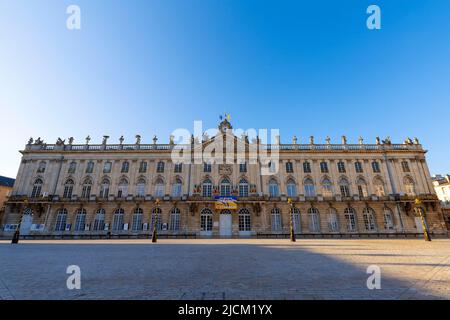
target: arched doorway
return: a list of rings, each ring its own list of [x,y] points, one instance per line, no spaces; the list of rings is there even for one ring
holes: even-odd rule
[[[224,237],[233,235],[232,234],[232,215],[230,210],[221,210],[220,214],[219,223],[219,235]]]

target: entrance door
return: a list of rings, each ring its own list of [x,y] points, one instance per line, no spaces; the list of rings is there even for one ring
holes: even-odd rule
[[[222,236],[231,236],[232,234],[232,216],[230,211],[228,210],[223,210],[220,215],[219,228],[219,235]]]

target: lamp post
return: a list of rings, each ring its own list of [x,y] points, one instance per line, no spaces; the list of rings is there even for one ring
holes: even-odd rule
[[[24,213],[27,212],[28,207],[28,200],[25,199],[24,202],[24,209],[21,214],[18,226],[13,235],[11,242],[11,244],[17,244],[19,243],[20,235],[20,229]]]
[[[290,206],[290,241],[292,242],[296,242],[295,234],[294,231],[293,222],[294,206],[291,198],[288,198],[288,202]]]
[[[422,205],[422,203],[420,199],[416,198],[415,201],[415,210],[421,219],[422,226],[424,235],[424,240],[427,241],[431,241],[431,238],[429,232],[427,223],[425,219],[425,211]]]
[[[156,243],[157,241],[157,229],[158,221],[159,205],[160,201],[158,197],[155,201],[156,208],[155,213],[155,217],[153,229],[152,238],[152,243]]]

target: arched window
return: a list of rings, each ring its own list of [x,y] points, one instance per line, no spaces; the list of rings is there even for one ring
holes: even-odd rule
[[[347,227],[347,231],[351,232],[355,232],[357,230],[356,219],[355,210],[352,208],[349,207],[344,210],[344,216],[346,221]]]
[[[415,185],[413,179],[410,177],[405,177],[404,181],[405,191],[407,195],[414,196],[415,194]]]
[[[394,228],[394,223],[392,211],[389,208],[385,207],[383,211],[384,222],[384,226],[386,230],[393,230]]]
[[[110,184],[109,180],[105,178],[105,179],[102,180],[102,182],[100,190],[100,197],[103,198],[108,198],[109,194]]]
[[[322,190],[323,196],[327,197],[331,197],[333,194],[333,190],[331,181],[326,176],[322,181]]]
[[[37,172],[40,173],[44,173],[46,168],[46,163],[45,161],[41,161],[39,164]]]
[[[180,229],[180,209],[179,209],[175,207],[171,210],[170,221],[170,230],[173,231],[179,231]]]
[[[86,178],[83,183],[82,192],[81,197],[84,198],[89,198],[91,193],[92,185],[92,180],[90,178]]]
[[[204,208],[201,212],[201,231],[212,231],[212,211],[208,208]]]
[[[207,179],[203,181],[202,188],[202,196],[205,197],[211,197],[212,195],[212,185],[211,180]]]
[[[296,197],[297,195],[296,185],[294,180],[289,178],[286,184],[287,196],[290,197]]]
[[[159,177],[156,181],[155,186],[155,197],[163,197],[165,193],[165,188],[164,181],[160,178]]]
[[[225,178],[221,181],[220,186],[220,195],[225,197],[229,197],[231,194],[231,186],[230,181],[226,178]]]
[[[156,229],[159,230],[163,229],[162,228],[162,223],[161,216],[162,210],[158,207],[157,207],[152,210],[151,223],[151,230],[153,230],[156,224]]]
[[[364,198],[368,197],[367,185],[364,179],[360,177],[360,178],[357,179],[357,184],[358,194],[360,198]]]
[[[272,197],[278,197],[279,195],[279,189],[277,181],[275,179],[271,179],[269,182],[269,195]]]
[[[292,216],[292,219],[294,231],[296,233],[300,233],[301,231],[301,224],[300,215],[300,211],[298,208],[294,207],[293,210],[293,212],[291,212]]]
[[[76,162],[72,161],[69,165],[68,173],[71,174],[75,173],[76,169],[76,164],[77,166]]]
[[[134,211],[132,221],[132,229],[133,231],[137,231],[142,230],[142,224],[143,210],[140,208],[136,208]]]
[[[376,195],[380,197],[384,196],[385,194],[384,182],[383,182],[381,178],[378,177],[374,179],[374,190]]]
[[[328,214],[328,224],[330,232],[335,232],[339,231],[339,226],[337,213],[335,209],[334,208],[330,208]]]
[[[139,197],[144,197],[145,195],[145,189],[146,183],[145,179],[141,178],[139,178],[136,187],[136,196]]]
[[[363,217],[366,231],[375,231],[376,229],[376,223],[374,213],[372,209],[367,207],[363,209]]]
[[[282,229],[281,214],[279,209],[277,208],[273,208],[271,211],[271,221],[272,231],[281,231]]]
[[[121,208],[119,208],[115,210],[113,221],[113,229],[114,231],[118,231],[123,230],[124,224],[124,210]]]
[[[239,182],[239,196],[242,197],[248,197],[249,195],[249,186],[247,180],[243,178]]]
[[[309,208],[307,212],[308,212],[309,228],[310,232],[319,232],[320,230],[319,216],[319,212],[318,209],[314,208]]]
[[[84,231],[86,226],[86,211],[84,208],[80,208],[79,210],[78,208],[76,215],[75,226],[74,230],[77,231]]]
[[[118,190],[118,197],[120,198],[124,198],[128,196],[128,183],[127,179],[123,178],[119,181]]]
[[[36,198],[40,196],[41,196],[42,187],[43,183],[42,179],[39,178],[35,180],[32,191],[31,196],[31,198]]]
[[[102,231],[104,230],[105,220],[105,210],[102,208],[101,208],[97,210],[95,215],[93,227],[93,231]]]
[[[57,214],[55,227],[55,231],[65,231],[67,219],[67,210],[63,208],[64,209],[59,209]]]
[[[72,196],[74,185],[74,181],[72,179],[68,179],[65,183],[64,187],[63,198],[71,198]]]
[[[339,184],[341,195],[341,196],[345,198],[345,197],[349,197],[351,196],[350,193],[349,183],[347,179],[345,178],[341,178]]]
[[[304,180],[304,186],[305,196],[308,197],[314,197],[315,195],[315,189],[313,180],[310,178],[308,178]]]
[[[247,208],[243,208],[238,212],[239,222],[239,231],[251,231],[251,217],[250,213]]]
[[[121,172],[124,173],[128,173],[129,169],[129,162],[127,161],[123,162],[122,165]]]
[[[181,179],[177,178],[176,177],[175,181],[172,186],[172,196],[175,197],[181,197],[182,191],[182,183]]]

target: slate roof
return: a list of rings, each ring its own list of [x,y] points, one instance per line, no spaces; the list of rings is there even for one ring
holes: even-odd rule
[[[2,176],[0,176],[0,186],[13,187],[15,180],[15,179],[10,178]]]

